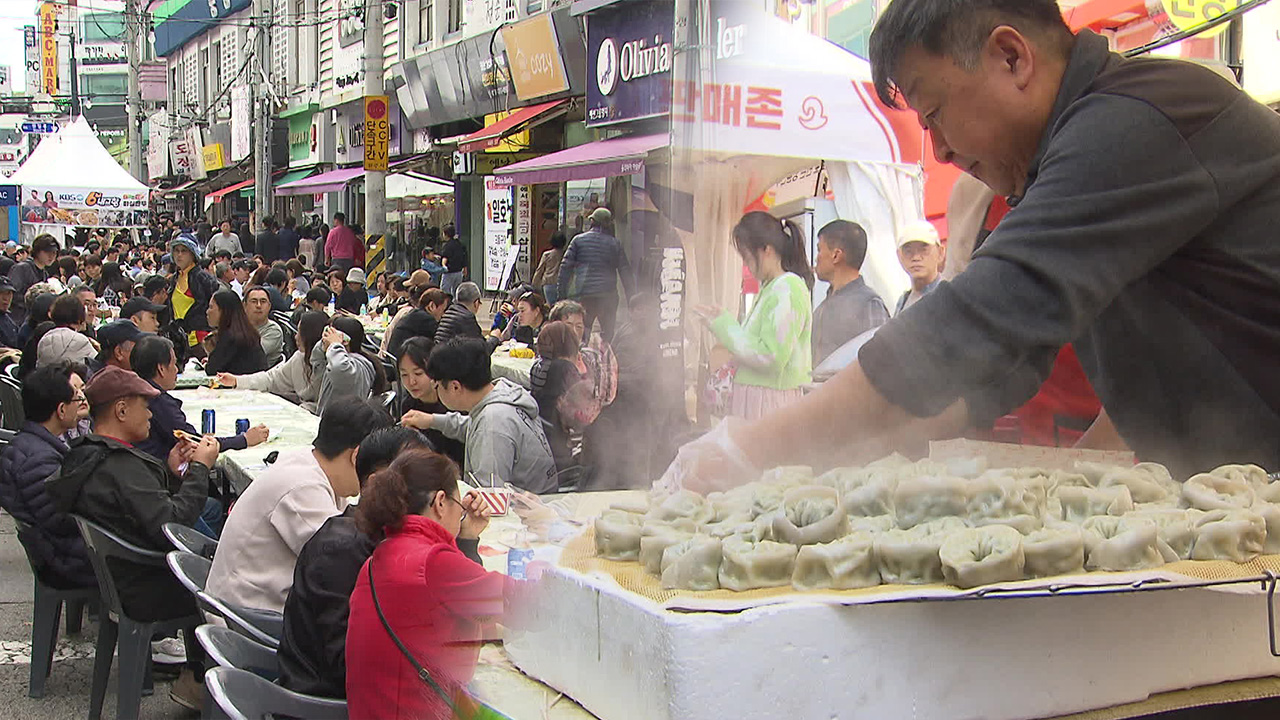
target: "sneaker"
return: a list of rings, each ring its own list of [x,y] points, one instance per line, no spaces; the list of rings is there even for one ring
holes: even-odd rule
[[[170,698],[176,703],[190,710],[201,711],[204,705],[204,699],[206,690],[203,684],[195,678],[193,671],[185,667],[171,687]]]
[[[160,664],[181,664],[186,662],[186,655],[184,643],[176,638],[164,638],[151,643],[152,655],[153,662]]]

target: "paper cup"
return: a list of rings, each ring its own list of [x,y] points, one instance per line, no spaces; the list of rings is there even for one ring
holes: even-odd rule
[[[504,487],[498,488],[478,488],[477,491],[486,504],[492,517],[506,516],[509,508],[511,495],[509,489]]]

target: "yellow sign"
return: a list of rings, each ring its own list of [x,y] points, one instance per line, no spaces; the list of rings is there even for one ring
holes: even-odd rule
[[[1157,0],[1148,0],[1149,13],[1157,26],[1165,30],[1167,34],[1177,31],[1188,31],[1235,9],[1242,0]],[[1196,38],[1209,38],[1217,36],[1226,30],[1230,23],[1224,23],[1212,29],[1198,34]]]
[[[557,37],[550,14],[543,14],[513,25],[502,27],[502,36],[506,47],[507,63],[518,99],[529,100],[569,90],[569,82],[559,50]]]
[[[495,146],[485,149],[484,152],[517,152],[529,149],[530,139],[530,132],[527,128],[519,132],[508,135]],[[511,110],[485,116],[485,128],[491,127],[511,115]]]
[[[59,7],[53,2],[44,2],[41,6],[39,15],[41,39],[41,77],[40,90],[50,95],[56,95],[58,91],[58,49],[57,30]]]
[[[222,143],[215,143],[203,146],[202,151],[205,172],[221,169],[226,165]]]
[[[363,166],[366,171],[386,171],[388,167],[389,140],[391,131],[389,97],[384,95],[365,96],[364,145],[364,161]]]

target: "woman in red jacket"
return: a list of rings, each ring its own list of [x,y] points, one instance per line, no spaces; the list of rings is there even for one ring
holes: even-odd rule
[[[375,475],[363,492],[356,517],[362,531],[376,538],[384,538],[362,570],[351,598],[346,650],[348,711],[350,717],[416,720],[454,717],[454,708],[471,706],[464,691],[474,672],[482,640],[482,626],[502,616],[505,596],[514,585],[502,574],[486,571],[458,550],[455,537],[476,538],[489,521],[483,500],[473,493],[459,498],[457,465],[443,456],[424,449],[401,454],[387,469]],[[434,685],[422,680],[414,663],[428,670]],[[405,647],[403,651],[392,638],[387,626]]]

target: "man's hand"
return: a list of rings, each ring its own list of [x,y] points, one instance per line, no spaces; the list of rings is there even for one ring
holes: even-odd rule
[[[458,537],[464,539],[477,539],[488,526],[490,519],[490,513],[487,503],[475,492],[468,492],[463,498],[461,503],[466,513],[463,517]]]
[[[184,438],[179,440],[173,447],[170,452],[167,459],[167,465],[174,475],[182,475],[181,468],[190,461],[197,445],[189,440]]]
[[[211,435],[205,435],[197,445],[195,445],[191,460],[195,462],[200,462],[208,467],[212,468],[218,456],[220,448],[217,438]]]
[[[432,426],[434,416],[431,414],[415,410],[410,410],[402,415],[401,424],[421,430],[429,430]]]
[[[238,380],[236,376],[230,373],[224,372],[219,372],[216,376],[216,381],[218,385],[228,388],[236,388]]]
[[[269,436],[269,430],[264,424],[260,424],[247,430],[244,434],[248,448],[261,444],[267,440]]]

